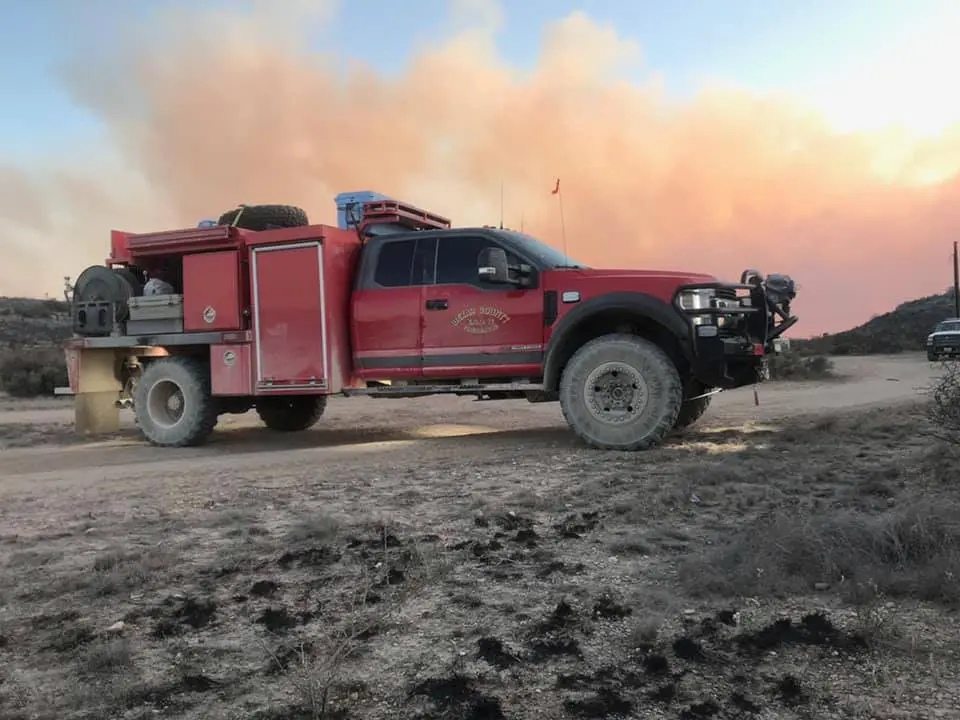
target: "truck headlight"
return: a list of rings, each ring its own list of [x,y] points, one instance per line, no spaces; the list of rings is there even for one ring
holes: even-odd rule
[[[694,312],[700,309],[716,309],[729,308],[735,311],[743,306],[738,299],[717,297],[715,290],[710,288],[683,290],[679,295],[678,300],[681,307],[685,310]],[[693,325],[706,325],[715,324],[721,328],[735,325],[739,321],[739,316],[712,314],[697,315],[691,313]]]
[[[682,291],[679,295],[678,300],[681,307],[685,310],[692,311],[710,308],[715,292],[711,289],[703,288]],[[711,324],[711,315],[692,315],[692,322],[695,326]]]
[[[693,310],[710,308],[712,300],[715,296],[714,289],[692,289],[683,291],[679,295],[679,304],[685,310]]]

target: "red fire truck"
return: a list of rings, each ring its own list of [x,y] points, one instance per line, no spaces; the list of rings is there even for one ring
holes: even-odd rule
[[[657,444],[674,429],[689,426],[703,414],[714,392],[761,382],[775,339],[798,320],[789,310],[796,288],[790,277],[746,271],[736,285],[700,273],[588,268],[528,234],[494,227],[454,228],[448,219],[382,195],[366,191],[338,195],[338,226],[311,225],[303,209],[281,205],[241,206],[197,227],[150,233],[112,232],[111,252],[104,264],[87,268],[74,283],[72,301],[74,334],[65,347],[78,431],[103,432],[118,428],[120,406],[132,406],[142,436],[158,446],[197,445],[211,434],[221,414],[256,411],[266,426],[279,431],[303,431],[318,422],[331,395],[409,398],[445,393],[494,400],[559,401],[569,427],[587,444],[603,449],[640,450]]]

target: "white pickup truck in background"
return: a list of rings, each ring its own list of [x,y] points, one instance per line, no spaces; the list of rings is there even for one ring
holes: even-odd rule
[[[947,356],[960,355],[960,319],[952,318],[941,321],[936,325],[931,333],[927,336],[926,343],[927,356],[929,361],[935,361]]]

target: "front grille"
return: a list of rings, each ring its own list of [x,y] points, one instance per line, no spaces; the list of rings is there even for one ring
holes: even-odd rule
[[[936,348],[950,347],[955,348],[960,348],[960,335],[948,335],[946,336],[937,336],[933,338],[933,347]]]

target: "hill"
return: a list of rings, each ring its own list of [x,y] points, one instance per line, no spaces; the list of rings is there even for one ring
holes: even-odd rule
[[[904,302],[891,311],[874,317],[862,325],[846,331],[803,340],[791,340],[791,346],[802,354],[853,355],[881,354],[923,351],[925,339],[938,321],[955,316],[953,289],[945,293]]]
[[[0,297],[0,349],[13,349],[25,346],[42,347],[51,347],[60,343],[70,336],[71,330],[68,304],[64,300],[16,298]]]

